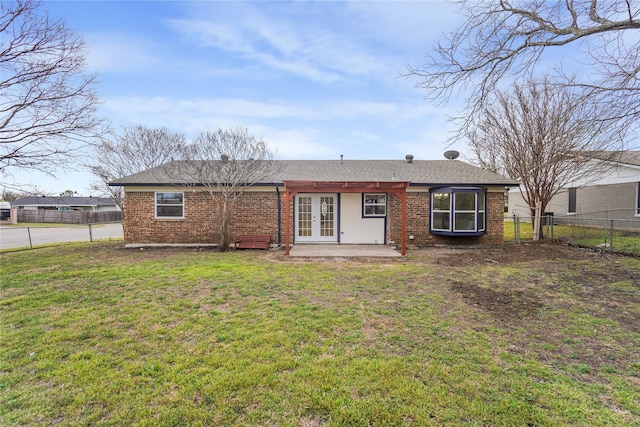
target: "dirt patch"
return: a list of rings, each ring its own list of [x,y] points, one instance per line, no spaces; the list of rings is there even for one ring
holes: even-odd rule
[[[452,286],[452,290],[461,294],[463,298],[468,304],[488,312],[494,317],[502,321],[514,322],[520,323],[537,314],[543,304],[535,300],[528,293],[518,290],[511,290],[505,291],[495,290],[467,283],[455,282]]]
[[[504,329],[510,352],[534,352],[539,354],[541,360],[557,369],[569,369],[573,366],[594,373],[601,369],[615,369],[621,372],[628,371],[633,360],[628,352],[637,340],[640,329],[640,265],[635,258],[560,244],[532,244],[528,245],[509,245],[493,248],[432,248],[415,251],[412,255],[416,261],[426,266],[444,266],[457,278],[448,280],[449,298],[460,298],[471,310],[466,313],[457,313],[460,322],[483,322],[487,319]],[[469,276],[469,280],[458,280],[465,275]]]
[[[539,244],[505,245],[497,246],[465,247],[435,247],[423,248],[409,252],[408,256],[426,264],[451,266],[456,267],[483,264],[511,264],[523,262],[546,260],[581,260],[590,259],[594,260],[612,256],[606,253],[589,249],[572,247],[564,244],[556,244],[543,243]]]

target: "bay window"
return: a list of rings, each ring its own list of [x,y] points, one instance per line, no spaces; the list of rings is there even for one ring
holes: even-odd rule
[[[431,220],[430,231],[433,234],[452,235],[477,235],[484,234],[486,229],[486,190],[479,188],[457,187],[443,188],[431,190]]]

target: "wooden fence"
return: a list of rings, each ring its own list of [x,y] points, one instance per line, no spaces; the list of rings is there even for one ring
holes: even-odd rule
[[[123,216],[121,211],[104,211],[100,212],[82,211],[43,210],[30,210],[18,209],[17,214],[19,223],[48,223],[71,224],[83,224],[115,222],[122,221]]]

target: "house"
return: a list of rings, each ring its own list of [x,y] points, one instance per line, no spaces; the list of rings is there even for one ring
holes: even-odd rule
[[[87,211],[94,212],[119,211],[120,209],[113,198],[85,197],[59,197],[37,196],[30,196],[21,198],[11,202],[11,206],[15,209],[34,210],[48,210],[71,211]]]
[[[603,220],[613,219],[626,221],[629,227],[640,228],[640,151],[625,151],[623,152],[612,152],[590,153],[591,161],[588,168],[595,171],[589,175],[571,182],[560,190],[546,207],[546,212],[554,215],[554,223],[571,223],[579,218],[581,225],[601,225]],[[526,218],[530,217],[530,211],[517,187],[512,187],[508,195],[508,211],[510,216],[514,215]],[[582,172],[575,176],[583,176]]]
[[[230,231],[232,238],[241,234],[270,234],[272,244],[285,246],[287,253],[291,244],[313,243],[399,245],[404,255],[408,243],[415,245],[442,244],[502,244],[505,187],[517,185],[515,181],[457,160],[435,160],[415,161],[409,154],[405,160],[277,160],[274,174],[248,187],[237,203]],[[216,222],[218,207],[201,185],[175,175],[182,161],[175,161],[111,182],[111,186],[124,186],[125,212],[124,233],[126,246],[169,245],[203,245],[218,242]]]

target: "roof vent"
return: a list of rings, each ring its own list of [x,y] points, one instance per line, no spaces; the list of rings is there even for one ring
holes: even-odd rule
[[[414,156],[410,154],[407,154],[405,157],[407,163],[412,163],[414,158]]]
[[[450,150],[445,152],[444,155],[445,158],[451,160],[456,159],[458,158],[460,153],[459,152],[454,150]]]
[[[222,154],[221,157],[221,161],[223,162],[227,162],[229,160],[229,156],[224,154]]]

